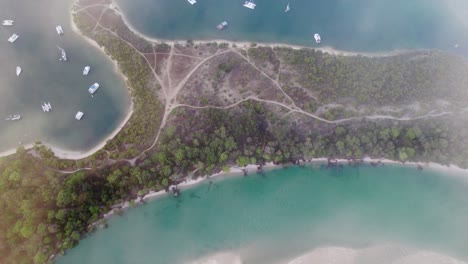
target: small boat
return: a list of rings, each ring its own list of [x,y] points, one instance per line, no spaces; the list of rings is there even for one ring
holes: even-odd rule
[[[319,34],[317,32],[314,36],[316,43],[319,44],[321,43],[321,38]]]
[[[18,39],[19,35],[15,34],[14,34],[7,40],[11,43],[12,43],[16,41]]]
[[[250,9],[254,10],[256,6],[256,4],[252,1],[254,0],[247,0],[249,1],[245,1],[243,6]]]
[[[60,36],[64,34],[63,28],[59,25],[57,27],[56,25],[56,30],[58,35]]]
[[[95,84],[91,85],[89,89],[88,88],[89,93],[93,94],[98,90],[99,86],[99,84],[97,83],[93,83]]]
[[[289,12],[290,10],[290,4],[289,1],[286,7],[284,12]]]
[[[41,106],[44,112],[49,112],[50,110],[49,106],[45,103],[41,103],[43,104]]]
[[[52,110],[52,106],[51,106],[50,102],[49,102],[45,103],[45,104],[49,110]]]
[[[83,75],[86,76],[88,75],[90,70],[90,66],[85,66],[83,70]]]
[[[14,22],[13,20],[3,20],[2,25],[5,26],[13,26]]]
[[[16,68],[16,75],[19,76],[21,74],[22,70],[22,68],[18,66]]]
[[[21,119],[21,115],[11,115],[4,120],[8,121],[16,121]]]
[[[197,3],[197,1],[195,0],[186,0],[192,5],[193,5]]]
[[[84,113],[80,111],[79,110],[75,116],[76,121],[77,120],[81,120],[84,115]]]
[[[61,58],[59,60],[63,61],[67,61],[67,57],[66,53],[64,49],[58,46],[57,46],[58,48],[61,52]]]
[[[228,23],[225,21],[223,21],[223,22],[217,25],[217,29],[220,30],[222,30],[228,26]]]

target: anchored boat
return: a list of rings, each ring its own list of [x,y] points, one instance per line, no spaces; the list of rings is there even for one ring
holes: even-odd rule
[[[220,30],[222,30],[228,26],[228,23],[225,21],[223,21],[223,22],[217,25],[217,29]]]
[[[97,83],[93,83],[95,84],[91,85],[89,89],[88,88],[89,93],[93,94],[98,90],[99,86],[99,84]]]
[[[50,102],[47,103],[43,102],[41,106],[43,111],[46,112],[50,112],[52,108]]]
[[[21,74],[22,70],[22,68],[18,66],[16,68],[16,75],[19,76]]]
[[[2,25],[5,26],[13,26],[14,21],[12,20],[3,20]]]
[[[77,120],[81,120],[84,115],[84,113],[80,111],[79,110],[75,116],[76,121]]]
[[[4,120],[9,121],[17,121],[21,119],[21,115],[11,115],[9,116]]]
[[[15,34],[14,34],[7,40],[11,43],[12,43],[16,41],[18,39],[19,35]]]
[[[60,36],[64,34],[63,28],[59,25],[57,27],[56,25],[56,30],[58,35]]]
[[[88,75],[90,70],[90,66],[85,66],[83,70],[83,75],[86,76]]]
[[[192,5],[193,5],[197,3],[197,1],[195,0],[186,0]]]
[[[317,32],[314,36],[316,43],[319,44],[321,43],[321,38],[319,34]]]
[[[250,9],[254,10],[256,6],[256,4],[252,1],[254,0],[247,0],[249,1],[245,1],[243,6]]]
[[[57,46],[58,48],[61,52],[61,58],[59,60],[63,61],[67,61],[67,57],[66,53],[64,49],[58,46]]]

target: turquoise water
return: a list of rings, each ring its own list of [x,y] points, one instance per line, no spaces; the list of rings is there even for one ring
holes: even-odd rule
[[[317,247],[343,247],[357,249],[393,245],[436,252],[468,261],[468,230],[465,225],[468,221],[468,184],[463,177],[446,176],[430,171],[418,171],[413,168],[386,165],[378,168],[368,166],[330,170],[310,167],[281,169],[268,172],[263,176],[253,174],[247,177],[234,177],[213,180],[183,191],[181,198],[165,197],[128,210],[124,215],[110,218],[108,229],[100,230],[81,241],[77,247],[67,252],[67,256],[59,258],[58,263],[76,264],[81,263],[181,263],[219,252],[233,252],[241,257],[244,263],[284,263]],[[384,250],[383,257],[357,263],[394,263],[382,261],[391,258],[392,250]]]
[[[38,140],[47,142],[59,147],[72,150],[86,150],[94,146],[113,131],[120,123],[128,111],[130,100],[124,81],[115,71],[111,61],[101,52],[72,31],[70,23],[70,11],[71,0],[40,0],[36,1],[26,0],[0,0],[0,20],[11,19],[15,21],[14,27],[0,27],[0,152],[9,149],[17,147],[20,140],[24,145]],[[86,90],[93,82],[99,82],[102,86],[93,99]],[[23,115],[23,120],[16,122],[9,122],[2,120],[13,113]],[[68,56],[68,62],[59,62],[60,53],[57,44],[65,49]],[[48,114],[42,112],[41,103],[45,101],[51,103],[53,110]],[[13,32],[19,34],[19,39],[13,44],[6,41]],[[58,24],[62,25],[65,35],[59,38],[54,28]],[[82,72],[85,65],[92,66],[89,76],[83,77]],[[76,113],[80,110],[86,114],[80,122],[74,119]],[[15,74],[15,66],[22,66],[23,72],[18,78]]]
[[[134,28],[147,35],[158,38],[167,39],[221,39],[263,42],[278,42],[305,45],[314,45],[313,36],[317,31],[322,37],[322,45],[342,50],[359,51],[389,51],[397,49],[441,49],[464,53],[468,50],[467,3],[459,0],[351,0],[256,0],[256,10],[250,10],[242,6],[244,0],[200,0],[193,7],[185,0],[116,0],[124,14]],[[223,20],[229,21],[230,26],[227,30],[219,31],[214,27]],[[285,6],[290,1],[291,11],[284,13]],[[454,44],[459,44],[459,48],[455,49]]]

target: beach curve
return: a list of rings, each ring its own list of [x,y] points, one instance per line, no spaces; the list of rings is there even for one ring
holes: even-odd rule
[[[133,114],[134,108],[133,100],[131,100],[129,108],[127,113],[119,124],[110,134],[105,137],[97,144],[93,147],[87,150],[77,151],[69,150],[55,146],[52,144],[45,142],[41,142],[40,146],[41,145],[45,146],[51,150],[57,158],[63,159],[74,160],[78,160],[86,158],[92,155],[103,148],[109,140],[113,139],[125,126],[128,122]],[[118,75],[122,77],[126,84],[128,79],[121,71],[116,60],[107,55],[103,47],[101,47],[94,41],[83,34],[81,32],[76,25],[73,19],[73,9],[76,4],[80,0],[76,0],[72,2],[69,12],[70,25],[73,32],[80,36],[92,46],[103,52],[103,53],[113,64],[114,70]],[[16,153],[17,149],[15,148],[0,152],[0,157],[10,156]],[[18,147],[23,147],[26,149],[30,149],[34,147],[36,143],[20,144]],[[128,92],[132,88],[127,86]]]

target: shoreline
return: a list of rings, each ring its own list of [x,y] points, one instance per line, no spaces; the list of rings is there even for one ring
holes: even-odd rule
[[[370,165],[371,163],[375,163],[401,166],[401,167],[418,169],[420,165],[423,169],[440,173],[446,176],[463,178],[463,179],[468,181],[468,169],[464,169],[452,164],[448,166],[433,162],[407,162],[403,163],[399,161],[384,159],[378,159],[366,157],[361,160],[364,162],[360,165]],[[244,167],[231,166],[229,172],[225,172],[223,171],[209,175],[204,175],[194,179],[185,179],[182,183],[168,186],[169,191],[174,185],[181,190],[193,187],[206,181],[216,178],[226,178],[242,176],[245,169],[251,176],[252,170],[255,174],[259,165],[250,164]],[[117,211],[127,209],[132,206],[132,202],[135,205],[141,204],[146,201],[154,200],[160,198],[166,194],[170,196],[170,193],[163,189],[158,191],[151,191],[141,197],[118,204],[113,205],[111,210],[103,215],[99,220],[89,226],[97,225],[100,219],[107,219],[113,216]],[[315,158],[308,160],[300,160],[300,163],[306,166],[314,164],[326,164],[329,159],[327,158]],[[269,171],[283,168],[283,164],[275,164],[272,162],[268,162],[261,167],[265,171]],[[341,165],[348,165],[350,160],[346,159],[330,159],[331,161],[336,162]],[[288,166],[299,166],[295,164],[292,165],[288,164]],[[379,168],[380,165],[374,166]]]
[[[231,47],[234,45],[243,48],[248,48],[252,44],[256,44],[256,47],[272,47],[270,48],[281,47],[290,48],[296,50],[305,49],[321,51],[328,54],[338,56],[361,56],[373,58],[376,57],[389,57],[403,54],[413,51],[411,50],[396,50],[384,52],[355,52],[335,49],[329,46],[313,47],[315,46],[305,46],[293,44],[274,42],[259,42],[239,41],[235,41],[219,39],[209,39],[205,40],[190,40],[196,45],[211,43],[228,43]],[[133,27],[121,10],[120,6],[116,2],[115,0],[111,0],[111,3],[109,9],[115,12],[122,20],[125,26],[137,36],[147,41],[155,43],[163,43],[172,45],[177,44],[184,44],[189,40],[172,40],[155,38],[144,34]]]
[[[199,177],[195,179],[186,179],[182,182],[176,185],[167,186],[169,190],[175,186],[181,190],[193,187],[208,180],[215,178],[220,178],[224,177],[226,178],[242,176],[243,170],[252,171],[256,172],[258,165],[250,164],[244,167],[235,166],[231,166],[229,172],[220,171],[220,172],[209,175],[204,175]],[[103,215],[100,219],[107,219],[111,217],[119,210],[123,210],[130,207],[133,202],[135,205],[140,204],[145,201],[154,200],[163,196],[166,194],[170,195],[170,191],[167,193],[165,189],[157,191],[151,191],[141,197],[128,201],[119,204],[113,205],[111,210]],[[272,162],[269,162],[262,166],[263,170],[269,171],[276,169],[280,169],[282,165],[277,165]],[[95,226],[99,220],[94,223],[89,226]]]
[[[304,46],[285,43],[263,42],[234,41],[219,39],[210,39],[208,40],[190,40],[196,45],[201,45],[209,43],[228,43],[231,47],[235,46],[243,48],[249,48],[252,43],[256,44],[256,47],[272,47],[270,48],[281,47],[290,48],[295,50],[306,49],[317,50],[331,55],[340,56],[354,56],[377,57],[386,57],[404,54],[411,50],[397,50],[386,52],[356,52],[332,49],[334,48],[327,46],[320,47]],[[104,147],[106,143],[117,135],[129,120],[133,113],[134,108],[133,101],[131,101],[128,113],[116,128],[98,144],[88,150],[79,151],[69,150],[54,146],[53,144],[41,141],[43,145],[51,149],[57,158],[61,159],[76,160],[87,158]],[[164,43],[172,45],[177,44],[183,44],[189,40],[170,40],[154,38],[141,33],[130,24],[125,16],[120,10],[119,5],[113,0],[111,0],[110,9],[120,16],[125,26],[137,36],[147,41],[154,43]],[[127,82],[128,78],[121,72],[117,62],[106,53],[104,48],[99,46],[95,41],[82,34],[73,21],[74,8],[80,0],[76,0],[71,3],[71,7],[69,11],[70,25],[72,30],[92,46],[102,51],[107,58],[113,63],[115,72],[123,78]],[[0,151],[0,158],[15,154],[17,148]],[[26,149],[30,149],[35,145],[33,143],[19,145]],[[129,90],[132,88],[126,86]]]
[[[67,149],[54,146],[53,144],[41,141],[41,144],[53,151],[55,156],[60,159],[74,160],[78,160],[86,158],[92,155],[103,148],[109,140],[113,139],[125,126],[128,122],[133,114],[134,108],[133,98],[130,98],[130,105],[127,113],[114,130],[93,147],[87,150],[77,151]],[[69,12],[70,26],[73,32],[83,39],[92,46],[103,52],[106,57],[111,61],[114,67],[114,71],[123,78],[123,79],[130,96],[131,87],[127,85],[128,78],[120,70],[117,61],[108,56],[103,47],[100,47],[97,43],[80,32],[73,20],[73,15],[74,13],[73,8],[78,0],[76,0],[71,5]],[[0,151],[0,158],[12,155],[16,153],[17,148]],[[23,146],[27,150],[32,149],[36,143],[20,144],[18,147]]]
[[[131,117],[133,113],[133,102],[131,102],[129,111],[117,127],[107,136],[103,139],[95,146],[88,150],[78,151],[68,150],[63,148],[57,147],[49,143],[41,141],[41,145],[45,146],[54,152],[55,156],[60,159],[73,160],[78,160],[86,158],[92,155],[103,148],[109,140],[113,139],[125,126]],[[11,149],[0,152],[0,158],[12,155],[16,153],[17,149],[16,147],[15,149]],[[27,150],[33,149],[35,143],[21,144],[17,147],[23,147]]]

